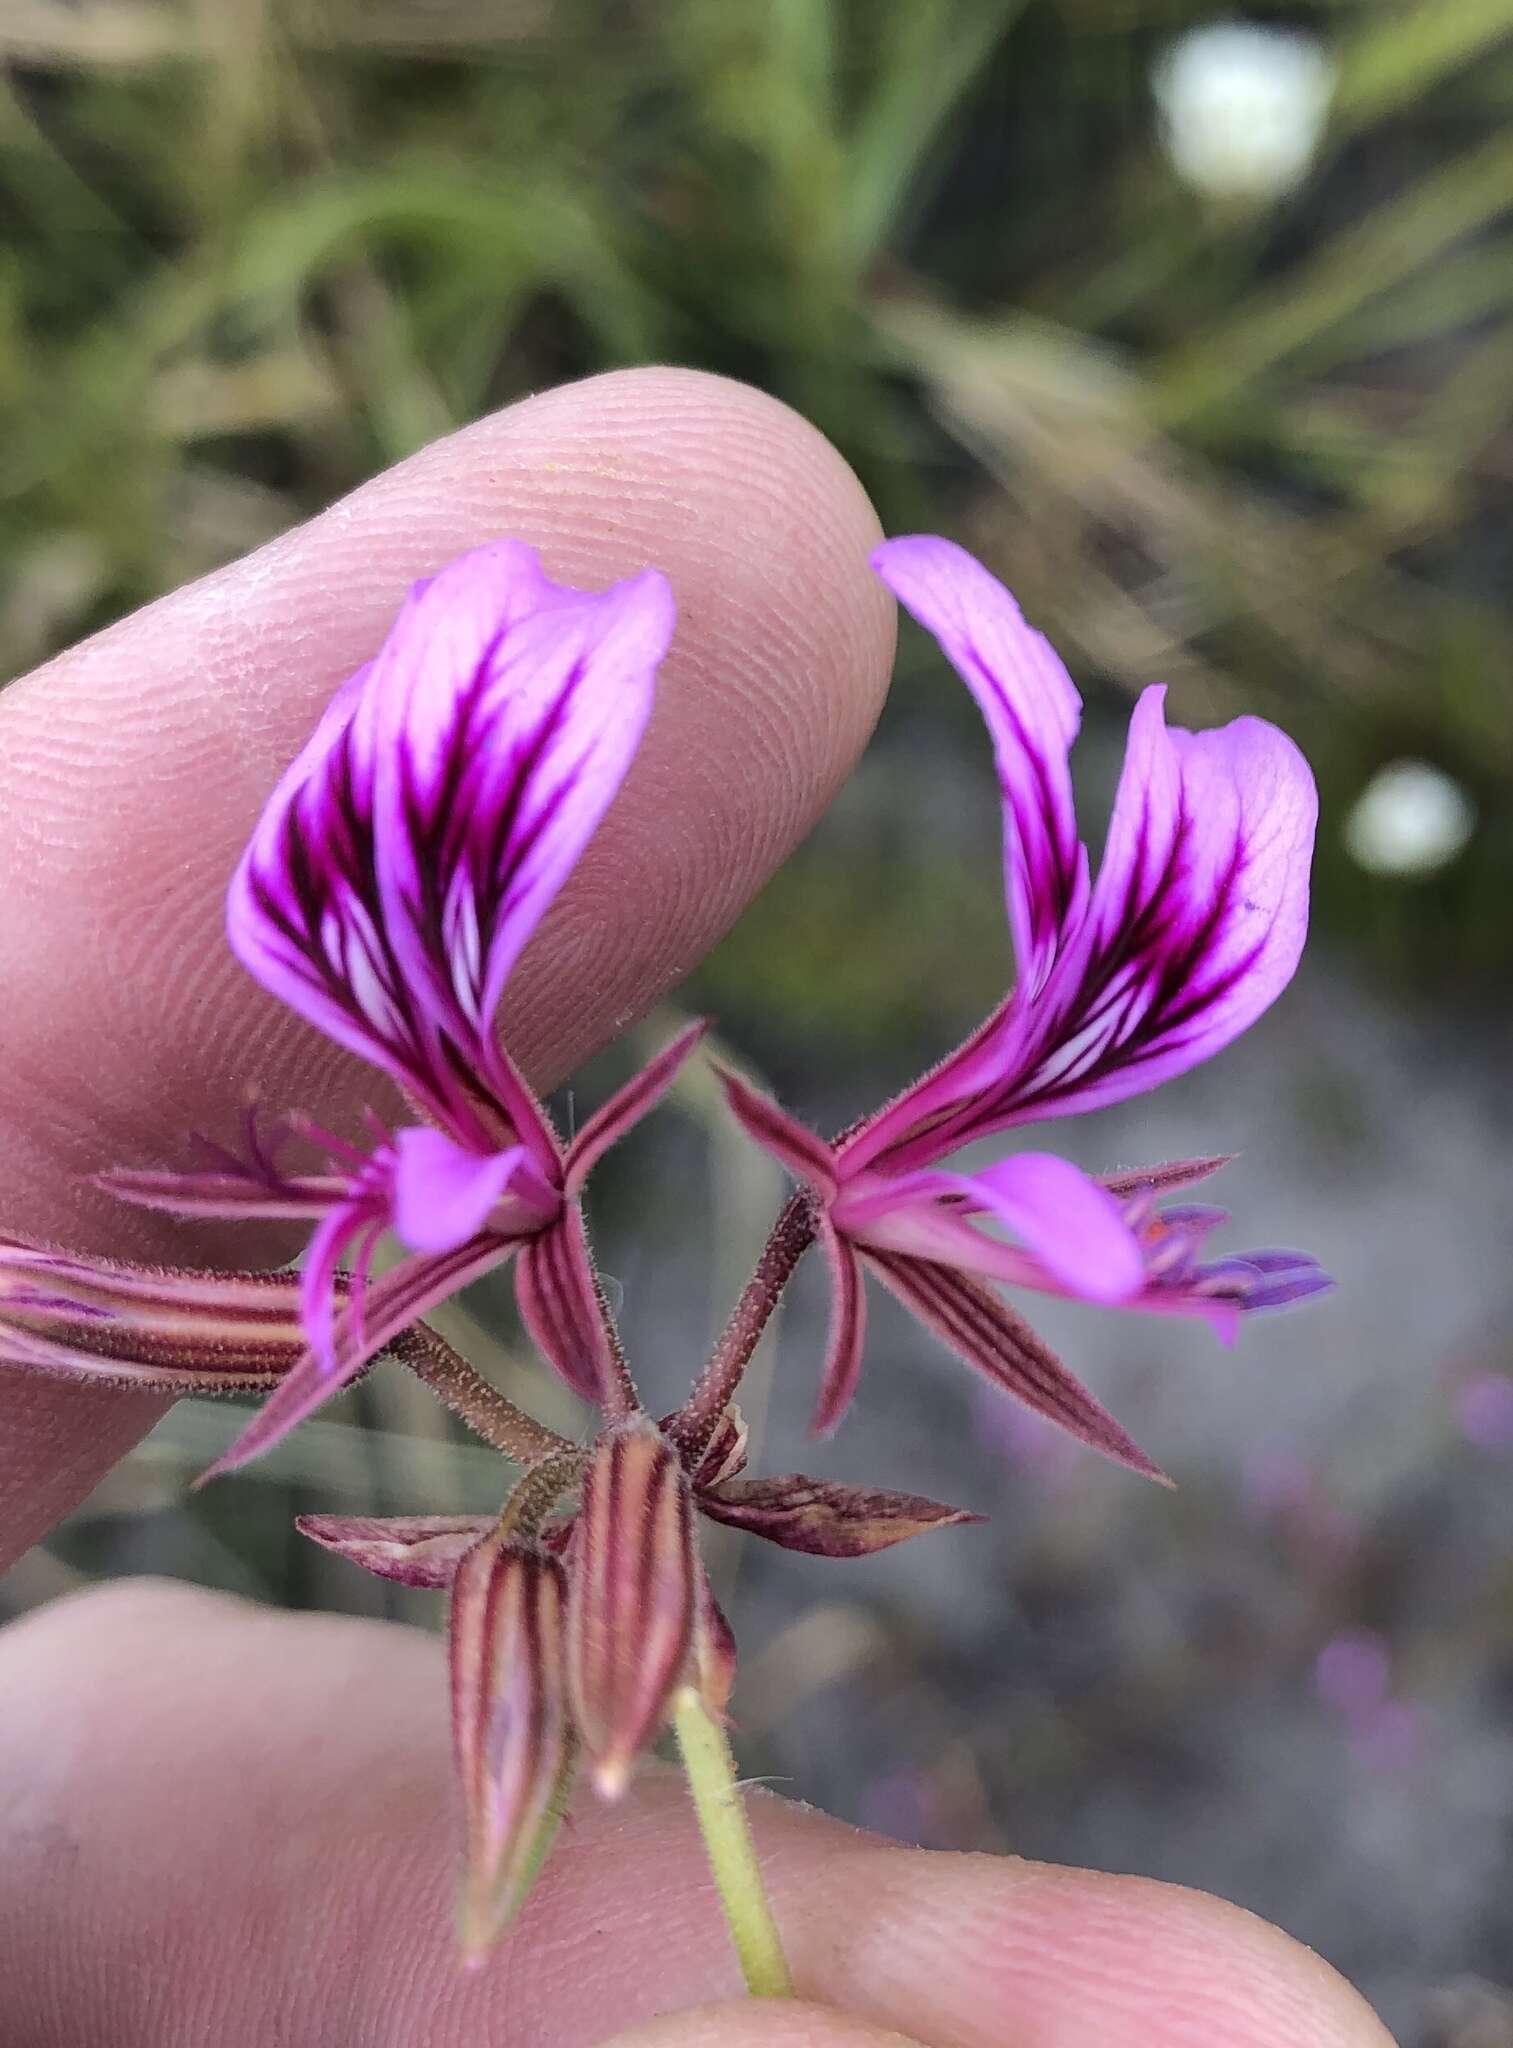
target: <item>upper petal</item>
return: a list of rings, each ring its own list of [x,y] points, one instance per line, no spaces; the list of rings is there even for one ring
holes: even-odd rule
[[[1274,726],[1250,717],[1199,735],[1165,728],[1162,687],[1151,686],[1137,703],[1101,870],[1083,926],[1065,943],[1046,985],[1032,1003],[1013,998],[942,1075],[955,1101],[920,1142],[904,1144],[895,1163],[918,1164],[990,1131],[1046,1115],[1084,1111],[1144,1091],[1216,1053],[1260,1015],[1292,979],[1304,942],[1317,800],[1311,772],[1296,746]]]
[[[619,787],[649,713],[656,667],[670,638],[674,610],[666,581],[652,571],[597,595],[552,585],[529,548],[501,541],[467,554],[412,590],[377,658],[347,684],[271,797],[230,887],[227,928],[235,952],[267,987],[331,1035],[395,1074],[474,1145],[486,1140],[469,1105],[469,1078],[482,1075],[528,1139],[534,1115],[494,1053],[491,1017],[510,967]]]
[[[1058,974],[1057,996],[1082,1043],[1049,1053],[1045,1083],[1058,1110],[1085,1109],[1146,1089],[1217,1052],[1267,1009],[1292,978],[1305,942],[1317,799],[1311,770],[1292,740],[1266,721],[1246,716],[1216,730],[1196,733],[1166,728],[1161,685],[1144,691],[1133,714],[1123,770],[1083,943]]]
[[[361,710],[375,743],[380,882],[386,912],[397,941],[444,1027],[489,1043],[489,1022],[513,963],[602,817],[630,765],[651,708],[656,671],[672,636],[675,612],[666,578],[650,570],[597,594],[557,586],[544,577],[532,549],[500,541],[461,557],[411,597],[379,655]]]
[[[1081,699],[1049,641],[1028,626],[1011,594],[966,551],[945,539],[913,535],[883,543],[871,556],[872,567],[921,625],[931,632],[976,699],[990,730],[1004,809],[1004,854],[1006,897],[1022,993],[1030,995],[1041,986],[1053,962],[1063,930],[1080,916],[1087,894],[1087,857],[1077,835],[1068,757],[1080,721]]]
[[[354,727],[355,713],[371,679],[372,664],[357,671],[331,701],[314,734],[275,786],[228,888],[227,935],[235,955],[268,990],[332,1037],[432,1099],[433,1035],[412,997],[386,932],[375,872],[374,765],[369,737]]]

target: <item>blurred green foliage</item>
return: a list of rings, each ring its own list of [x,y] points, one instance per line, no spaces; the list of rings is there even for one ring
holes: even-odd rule
[[[854,462],[891,527],[943,526],[992,560],[1082,673],[1128,686],[1159,674],[1194,720],[1250,705],[1279,715],[1313,752],[1328,799],[1320,891],[1334,922],[1431,987],[1501,975],[1512,962],[1513,627],[1506,592],[1513,473],[1512,0],[1353,0],[1251,13],[1320,34],[1339,68],[1324,148],[1303,185],[1264,205],[1217,205],[1184,187],[1161,151],[1150,67],[1208,9],[1157,0],[415,0],[11,0],[0,25],[0,665],[5,671],[270,535],[439,432],[540,385],[609,365],[668,358],[748,377],[807,412]],[[1338,851],[1338,816],[1379,762],[1406,752],[1440,762],[1473,792],[1482,823],[1465,857],[1433,883],[1388,884],[1355,871]],[[833,922],[839,883],[811,863],[780,911],[795,933]],[[717,962],[716,979],[744,985],[739,952]]]

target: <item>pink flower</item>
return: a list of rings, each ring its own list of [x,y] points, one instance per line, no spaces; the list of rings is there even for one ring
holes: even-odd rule
[[[265,987],[330,1036],[391,1076],[427,1121],[390,1132],[374,1118],[365,1148],[291,1119],[291,1128],[326,1151],[328,1171],[287,1174],[251,1133],[246,1160],[219,1155],[209,1170],[189,1174],[117,1171],[106,1180],[123,1197],[193,1215],[294,1218],[312,1223],[301,1296],[308,1350],[216,1469],[240,1464],[275,1441],[435,1303],[514,1254],[520,1310],[545,1354],[571,1386],[592,1400],[610,1399],[613,1366],[576,1198],[591,1165],[662,1094],[701,1032],[691,1027],[564,1147],[495,1036],[495,1021],[513,964],[613,799],[637,750],[675,618],[670,587],[654,570],[594,595],[550,583],[529,547],[502,540],[465,555],[413,589],[375,659],[347,681],[269,799],[229,888],[226,930],[237,957]],[[376,1282],[367,1277],[375,1247],[391,1229],[410,1255]]]
[[[833,1315],[815,1426],[833,1428],[852,1398],[864,1339],[863,1267],[875,1274],[969,1363],[1089,1443],[1142,1470],[1154,1470],[1135,1445],[984,1280],[1130,1309],[1202,1316],[1227,1340],[1242,1314],[1299,1300],[1330,1285],[1307,1254],[1267,1251],[1209,1260],[1204,1246],[1225,1212],[1197,1203],[1158,1208],[1157,1195],[1199,1181],[1226,1162],[1210,1157],[1097,1180],[1047,1152],[1022,1152],[969,1174],[939,1163],[962,1146],[1049,1115],[1090,1110],[1156,1086],[1219,1051],[1274,1001],[1293,975],[1304,941],[1316,798],[1307,764],[1283,733],[1253,717],[1201,735],[1166,727],[1160,685],[1138,699],[1101,867],[1095,881],[1075,821],[1068,759],[1081,701],[1049,643],[1026,626],[1012,597],[970,555],[943,539],[916,537],[885,542],[872,557],[878,574],[938,641],[973,693],[990,729],[1003,801],[1007,912],[1020,973],[1012,992],[964,1044],[899,1098],[830,1145],[730,1075],[726,1093],[748,1130],[810,1188],[833,1283]]]

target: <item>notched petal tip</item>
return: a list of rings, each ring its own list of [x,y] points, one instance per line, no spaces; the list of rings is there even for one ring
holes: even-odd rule
[[[1081,917],[1088,893],[1088,858],[1078,838],[1068,755],[1080,723],[1081,699],[1049,641],[1028,625],[1011,593],[965,549],[936,536],[908,536],[885,542],[871,554],[872,567],[921,626],[931,633],[968,687],[990,731],[1003,806],[1005,892],[1022,990],[1032,996],[1045,981],[1066,931]]]
[[[527,546],[496,541],[454,561],[412,590],[373,662],[349,681],[270,798],[228,891],[227,932],[234,952],[261,984],[333,1038],[390,1072],[448,1128],[479,1138],[481,1090],[545,1165],[553,1154],[533,1104],[515,1088],[492,1038],[492,1017],[513,964],[615,796],[639,744],[675,618],[670,588],[655,570],[595,594],[552,584]]]

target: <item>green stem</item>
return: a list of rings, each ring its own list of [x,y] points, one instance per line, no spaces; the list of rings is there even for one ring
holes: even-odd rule
[[[776,1926],[764,1888],[730,1748],[719,1722],[708,1712],[696,1687],[684,1686],[674,1697],[672,1718],[695,1809],[731,1938],[750,1994],[755,1997],[791,1997],[792,1986]]]

